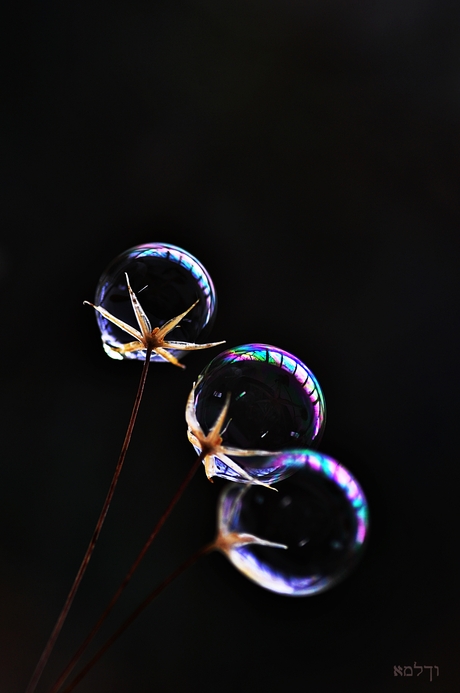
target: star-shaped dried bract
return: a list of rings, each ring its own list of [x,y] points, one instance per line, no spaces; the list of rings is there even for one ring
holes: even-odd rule
[[[168,321],[161,327],[152,328],[150,322],[130,284],[128,274],[125,273],[127,285],[131,302],[140,331],[114,316],[102,307],[86,301],[84,303],[90,305],[104,317],[115,325],[129,334],[137,340],[123,345],[119,347],[111,346],[112,349],[122,354],[149,349],[178,367],[186,368],[181,362],[168,351],[168,349],[183,350],[196,350],[210,348],[225,343],[225,340],[213,343],[200,344],[178,341],[165,341],[166,335],[178,326],[179,322],[197,305],[198,301],[193,304],[184,312]]]
[[[241,456],[272,456],[279,454],[275,451],[257,450],[248,450],[222,445],[223,439],[222,437],[231,420],[223,427],[230,405],[231,393],[227,393],[224,405],[221,411],[209,433],[205,435],[196,417],[194,401],[196,382],[189,395],[186,407],[186,419],[188,426],[187,436],[190,442],[201,450],[204,456],[203,461],[207,478],[211,481],[213,476],[217,476],[214,455],[218,455],[219,459],[243,478],[249,482],[267,487],[273,490],[278,490],[252,476],[226,455]]]

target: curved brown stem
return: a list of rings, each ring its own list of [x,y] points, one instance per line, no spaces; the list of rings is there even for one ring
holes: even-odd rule
[[[122,468],[130,442],[143,393],[149,366],[152,349],[148,347],[131,415],[119,457],[109,489],[90,541],[76,576],[57,621],[40,658],[25,693],[34,693],[39,680],[46,665],[71,607],[72,603],[88,565],[106,517]]]
[[[92,629],[75,653],[69,663],[63,671],[49,693],[56,693],[63,684],[88,646],[95,636],[113,608],[130,581],[150,546],[162,527],[171,512],[195,474],[204,457],[204,453],[201,453],[197,458],[179,487],[171,501],[156,525],[130,569],[109,603]]]
[[[215,541],[204,546],[191,556],[153,590],[146,598],[136,609],[123,623],[118,629],[106,642],[86,665],[73,681],[61,693],[70,693],[86,675],[103,655],[111,646],[137,618],[142,612],[169,584],[202,556],[210,552],[216,548]]]

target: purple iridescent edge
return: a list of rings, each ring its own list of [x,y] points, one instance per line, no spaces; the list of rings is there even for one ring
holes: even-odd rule
[[[368,535],[369,523],[369,513],[367,501],[359,483],[345,467],[329,456],[311,450],[296,450],[283,453],[279,456],[284,458],[282,465],[292,466],[298,471],[305,469],[313,471],[325,477],[341,488],[353,511],[356,522],[356,529],[350,549],[350,554],[358,558]],[[306,596],[325,591],[344,578],[354,563],[352,560],[348,569],[341,570],[334,576],[309,575],[304,577],[290,577],[262,563],[254,553],[250,544],[229,549],[227,556],[236,568],[255,583],[273,592],[290,596]],[[218,523],[220,532],[227,533],[236,531],[242,504],[248,487],[228,485],[222,493],[219,500]]]
[[[315,425],[313,439],[316,439],[323,426],[325,418],[325,404],[323,395],[317,379],[310,370],[299,358],[280,348],[265,344],[259,343],[252,343],[233,348],[224,352],[229,363],[246,360],[261,361],[277,366],[294,376],[307,394],[313,407],[315,418]],[[220,354],[217,358],[221,358],[223,354]]]

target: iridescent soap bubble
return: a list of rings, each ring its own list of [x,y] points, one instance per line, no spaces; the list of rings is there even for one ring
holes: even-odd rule
[[[225,536],[231,534],[253,535],[267,541],[288,546],[285,550],[255,544],[231,546],[225,553],[236,568],[260,586],[277,593],[293,596],[305,596],[321,592],[328,589],[346,576],[361,557],[368,530],[368,504],[359,483],[345,467],[330,457],[310,450],[284,452],[284,464],[297,469],[296,473],[278,485],[276,494],[259,487],[230,484],[222,492],[219,502],[219,532]]]
[[[291,448],[314,446],[320,440],[325,424],[325,407],[324,398],[318,382],[312,372],[296,357],[280,348],[263,344],[248,344],[221,352],[200,375],[194,390],[195,413],[202,430],[207,434],[221,412],[227,393],[231,393],[231,398],[226,428],[222,435],[223,445],[244,450],[261,450],[277,452]],[[285,465],[283,459],[265,456],[243,457],[228,455],[253,477],[267,483],[273,483],[293,472],[292,467]],[[216,475],[230,480],[243,482],[247,481],[230,468],[216,454],[215,459]]]
[[[163,243],[149,243],[131,248],[120,255],[111,263],[100,278],[95,295],[95,304],[103,308],[116,317],[136,328],[137,325],[127,287],[126,275],[153,328],[161,326],[190,307],[196,300],[200,301],[181,321],[179,326],[167,336],[173,341],[196,342],[198,335],[202,338],[209,333],[216,316],[216,297],[212,280],[204,267],[193,255],[174,245]],[[131,359],[144,360],[146,352],[141,350],[121,354],[116,349],[131,341],[132,337],[97,312],[96,315],[104,349],[109,356],[115,359]],[[150,361],[165,362],[161,356],[153,352]],[[184,355],[185,351],[171,350],[172,355],[179,358]]]

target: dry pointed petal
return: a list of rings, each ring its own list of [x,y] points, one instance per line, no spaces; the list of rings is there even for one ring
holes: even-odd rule
[[[136,295],[132,289],[129,280],[128,274],[125,273],[126,280],[131,302],[135,315],[143,336],[145,337],[150,334],[152,330],[150,322],[141,305]]]
[[[203,461],[203,463],[205,467],[205,472],[208,480],[212,482],[213,484],[212,477],[216,476],[215,460],[213,455],[206,455]]]
[[[153,349],[154,351],[165,359],[177,366],[183,369],[187,368],[175,357],[167,351],[167,350],[160,347],[157,347]]]
[[[195,446],[201,449],[203,449],[199,440],[189,428],[187,431],[187,436],[190,443],[195,447]]]
[[[205,349],[220,345],[225,343],[225,340],[213,343],[199,344],[189,342],[175,341],[162,341],[163,346],[168,348],[186,350],[194,350]]]
[[[158,333],[158,337],[161,341],[170,331],[176,327],[182,318],[186,315],[197,305],[199,301],[194,302],[188,309],[179,315],[173,318],[167,322],[159,329]]]
[[[129,353],[140,350],[144,350],[145,352],[146,347],[142,343],[138,342],[131,342],[118,346],[111,346],[111,349],[121,354],[125,353]]]
[[[223,463],[249,482],[252,484],[259,485],[263,486],[271,490],[277,491],[277,489],[267,483],[265,483],[256,478],[252,476],[241,467],[235,462],[224,454],[222,454],[222,448],[219,447],[216,451],[218,457]]]
[[[225,426],[220,432],[221,438],[224,435],[227,430],[229,426],[232,421],[232,418],[229,418]]]
[[[238,448],[231,447],[225,445],[221,446],[221,447],[224,452],[229,455],[246,457],[247,456],[274,456],[282,454],[282,452],[261,450],[249,450]]]
[[[195,384],[194,384],[187,401],[185,416],[189,429],[195,433],[200,433],[198,434],[204,435],[200,425],[197,419],[195,409],[194,402],[194,398]]]
[[[96,306],[88,301],[84,301],[84,304],[87,304],[91,306],[104,317],[118,327],[137,339],[141,342],[142,340],[142,334],[137,330],[131,326],[121,320],[117,318],[100,306]]]
[[[273,542],[260,538],[255,535],[235,532],[226,533],[220,532],[216,540],[216,548],[217,548],[225,553],[234,548],[250,544],[273,547],[274,548],[286,549],[289,547],[284,544]]]
[[[288,549],[288,545],[275,542],[271,542],[271,541],[260,538],[255,535],[245,534],[240,535],[241,541],[241,545],[246,544],[254,544],[287,550]]]
[[[210,430],[208,435],[214,434],[212,436],[219,435],[223,427],[224,422],[227,415],[230,404],[231,397],[231,393],[229,391],[226,396],[225,402],[223,407],[214,424]]]

